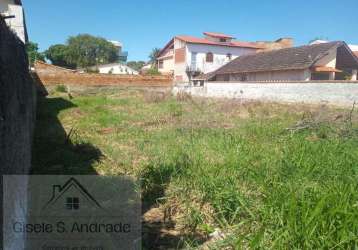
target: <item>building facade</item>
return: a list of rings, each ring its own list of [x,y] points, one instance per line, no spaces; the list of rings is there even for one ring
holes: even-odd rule
[[[208,73],[216,70],[231,61],[241,56],[252,54],[263,51],[279,48],[291,47],[293,42],[290,38],[284,39],[280,39],[274,42],[244,42],[234,40],[234,37],[220,33],[204,32],[204,37],[200,38],[184,35],[174,37],[161,51],[157,60],[157,64],[158,68],[161,73],[172,74],[175,82],[187,82],[199,75]]]
[[[124,63],[126,62],[128,57],[128,53],[127,51],[123,51],[123,44],[121,42],[117,41],[110,40],[109,42],[111,42],[117,49],[118,61],[120,62],[124,62]]]
[[[1,0],[0,3],[0,12],[3,17],[5,17],[6,22],[9,27],[14,31],[23,43],[26,43],[28,40],[25,18],[24,10],[23,9],[21,0]]]

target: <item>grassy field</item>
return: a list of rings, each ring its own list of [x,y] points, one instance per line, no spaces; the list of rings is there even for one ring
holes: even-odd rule
[[[237,101],[193,99],[189,96],[172,97],[168,93],[131,89],[89,89],[68,94],[59,88],[52,91],[49,97],[39,101],[33,165],[33,174],[75,174],[130,175],[142,180],[143,214],[155,211],[159,224],[158,235],[143,235],[144,247],[153,249],[166,248],[170,245],[174,248],[241,249],[354,249],[358,247],[358,111],[336,109],[325,107]]]

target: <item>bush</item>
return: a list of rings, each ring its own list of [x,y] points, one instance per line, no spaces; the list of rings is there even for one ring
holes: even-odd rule
[[[158,69],[153,67],[151,68],[147,71],[148,76],[149,75],[161,75],[161,74],[158,70]]]
[[[57,85],[55,89],[57,92],[66,93],[67,93],[67,89],[66,86],[65,86],[61,84],[62,85]]]

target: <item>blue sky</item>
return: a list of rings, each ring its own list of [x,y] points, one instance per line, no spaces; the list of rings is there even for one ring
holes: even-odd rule
[[[275,0],[270,1],[234,0],[154,0],[148,1],[130,0],[103,0],[99,1],[85,0],[22,0],[25,8],[30,40],[38,43],[41,50],[46,50],[51,44],[64,43],[69,36],[83,33],[87,33],[108,39],[121,41],[124,45],[124,50],[129,51],[129,60],[147,60],[151,49],[155,47],[162,47],[175,35],[183,34],[201,36],[203,31],[223,32],[234,36],[239,40],[251,41],[264,40],[275,40],[281,37],[291,37],[295,39],[295,45],[302,45],[317,37],[324,37],[330,40],[343,40],[349,43],[358,44],[358,15],[357,0]]]

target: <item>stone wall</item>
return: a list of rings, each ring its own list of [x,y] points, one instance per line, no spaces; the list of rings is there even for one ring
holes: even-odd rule
[[[10,31],[6,25],[4,20],[0,16],[0,167],[1,175],[27,174],[30,172],[31,160],[31,152],[32,138],[35,120],[35,104],[36,94],[34,85],[28,69],[28,61],[24,45],[20,39]],[[16,190],[12,190],[12,194],[13,200],[9,200],[5,201],[8,208],[16,214],[25,208],[16,206],[16,197],[23,197],[25,194],[26,186],[24,182],[23,187],[20,187]],[[0,217],[1,225],[0,235],[1,239],[0,244],[2,245],[3,234],[2,233],[2,211],[3,179],[0,177],[0,188],[1,192],[0,201],[1,213]],[[23,241],[17,240],[19,246],[23,246]],[[5,245],[3,249],[7,249]],[[19,249],[25,249],[20,247]]]
[[[290,103],[326,104],[347,107],[351,107],[354,102],[358,102],[358,82],[326,82],[323,81],[319,82],[280,82],[276,83],[244,82],[208,82],[204,84],[204,87],[196,87],[185,85],[178,85],[173,88],[173,93],[175,94],[182,91],[189,93],[194,96],[221,98],[231,98],[252,100],[269,101]]]
[[[79,73],[75,71],[66,69],[52,65],[41,62],[35,62],[35,70],[39,80],[40,80],[43,85],[66,84],[95,86],[108,85],[133,86],[163,87],[172,85],[172,77],[167,75],[152,76],[132,75],[121,75],[99,74],[95,74]]]

